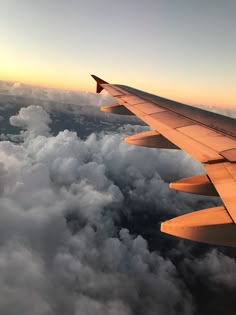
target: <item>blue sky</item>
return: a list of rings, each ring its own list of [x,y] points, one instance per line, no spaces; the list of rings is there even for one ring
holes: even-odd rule
[[[187,0],[149,0],[145,1],[135,0],[121,1],[95,0],[79,1],[71,0],[50,1],[44,0],[39,1],[31,0],[0,0],[0,79],[16,80],[29,83],[66,88],[92,91],[95,85],[89,77],[90,73],[94,73],[110,82],[127,84],[157,94],[189,103],[225,106],[236,106],[236,91],[235,87],[236,75],[236,2],[232,0],[207,0],[203,1]]]

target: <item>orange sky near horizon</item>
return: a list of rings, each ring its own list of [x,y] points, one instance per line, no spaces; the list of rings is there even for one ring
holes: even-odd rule
[[[216,90],[214,86],[211,87],[207,86],[192,87],[191,84],[176,81],[176,84],[173,80],[161,82],[160,77],[156,84],[154,78],[148,82],[148,77],[144,82],[142,79],[141,73],[139,78],[130,80],[131,82],[127,79],[122,81],[122,78],[110,80],[106,77],[101,77],[111,83],[114,83],[128,85],[151,93],[157,95],[181,102],[192,105],[202,105],[223,107],[236,108],[236,90],[232,90],[223,88]],[[95,92],[95,81],[91,78],[90,73],[85,73],[83,77],[79,75],[75,76],[74,74],[62,74],[57,76],[49,71],[46,73],[42,71],[36,72],[37,71],[31,72],[18,73],[13,69],[10,71],[1,71],[0,80],[13,81],[17,81],[26,84],[45,87],[67,90],[71,90]]]
[[[56,4],[57,11],[53,2],[38,2],[13,0],[2,2],[0,14],[0,80],[20,81],[24,83],[49,87],[93,92],[95,88],[95,83],[89,75],[93,73],[111,83],[124,84],[164,97],[192,105],[204,105],[236,108],[236,22],[235,18],[236,2],[229,0],[224,1],[214,0],[214,5],[209,1],[199,2],[184,0],[180,3],[172,0],[159,0],[146,2],[137,0],[104,1],[103,10],[100,10],[100,0],[75,1],[69,3],[63,0]]]

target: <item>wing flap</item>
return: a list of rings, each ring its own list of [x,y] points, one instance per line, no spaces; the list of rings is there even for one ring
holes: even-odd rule
[[[225,162],[226,163],[221,163],[209,165],[204,165],[205,171],[206,169],[207,173],[214,185],[225,205],[226,209],[234,222],[235,224],[236,222],[236,164]]]
[[[203,144],[208,146],[218,152],[236,149],[236,141],[228,137],[210,129],[204,126],[194,124],[190,126],[183,126],[185,127],[178,128],[178,131],[190,137],[195,140],[199,141]]]
[[[170,127],[175,129],[178,128],[191,125],[194,125],[194,121],[191,120],[181,115],[177,114],[173,112],[167,111],[162,111],[164,112],[156,113],[152,114],[152,117],[165,124]]]
[[[214,150],[205,145],[204,145],[193,139],[179,132],[175,129],[173,129],[156,120],[149,116],[148,117],[144,117],[143,120],[149,124],[152,128],[156,130],[170,141],[172,142],[180,148],[202,163],[209,163],[218,162],[224,160],[224,158]]]
[[[108,84],[103,84],[101,85],[103,89],[104,89],[114,97],[116,98],[126,95],[125,91],[121,91],[121,90],[114,87]]]
[[[236,246],[236,227],[224,206],[219,207],[211,208],[193,212],[188,214],[183,215],[167,221],[161,224],[161,231],[168,234],[184,238],[195,241],[207,243],[217,245],[232,246]]]
[[[166,111],[166,110],[153,104],[149,102],[144,102],[146,103],[142,103],[138,105],[134,105],[135,108],[139,110],[145,114],[152,114]]]
[[[228,161],[232,162],[236,162],[236,149],[230,149],[226,150],[222,152],[221,151],[221,155],[225,157]]]
[[[126,103],[134,105],[142,103],[143,103],[147,102],[143,99],[139,97],[135,96],[129,94],[129,95],[124,96],[120,97],[120,100],[124,103]]]

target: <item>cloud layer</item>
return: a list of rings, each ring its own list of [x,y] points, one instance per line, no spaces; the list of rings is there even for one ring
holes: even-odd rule
[[[116,218],[125,206],[124,195],[119,187],[112,179],[117,177],[121,183],[125,179],[117,174],[126,170],[134,184],[128,183],[124,188],[136,200],[138,191],[147,185],[151,187],[162,181],[158,173],[152,175],[153,169],[143,166],[140,157],[133,166],[132,160],[136,151],[122,143],[119,135],[97,137],[93,134],[85,141],[81,141],[75,133],[66,130],[53,137],[49,135],[46,126],[50,121],[48,114],[40,107],[33,105],[19,111],[18,115],[11,118],[11,123],[27,128],[22,145],[5,142],[0,142],[1,188],[1,211],[0,230],[1,240],[0,267],[2,276],[0,280],[2,302],[0,306],[1,313],[17,314],[20,310],[25,314],[90,314],[95,312],[99,314],[135,314],[138,309],[141,314],[151,314],[158,310],[162,314],[167,314],[178,306],[184,315],[192,312],[191,295],[186,292],[183,281],[177,279],[175,266],[170,261],[153,252],[149,252],[147,242],[140,236],[132,236],[127,229],[115,227]],[[144,174],[149,177],[144,184],[141,180]],[[149,198],[155,199],[151,192]],[[171,304],[167,302],[171,295]],[[166,287],[163,292],[159,287]],[[149,194],[148,189],[143,194]],[[153,159],[157,155],[153,152]]]
[[[114,99],[108,94],[99,94],[87,92],[77,91],[64,90],[60,90],[52,88],[46,88],[28,85],[19,82],[3,81],[0,80],[0,96],[7,95],[18,96],[41,100],[41,104],[43,100],[45,104],[50,105],[46,102],[54,101],[58,102],[58,109],[62,106],[59,104],[81,104],[83,105],[88,104],[96,107],[108,104],[114,102]],[[219,107],[199,105],[199,107],[208,110],[216,112],[227,116],[236,118],[236,110],[233,108],[227,108]],[[55,103],[53,106],[55,107]]]
[[[172,180],[200,173],[202,168],[183,152],[142,148],[127,145],[123,141],[124,135],[137,131],[142,127],[127,125],[112,134],[92,134],[83,141],[76,132],[65,130],[53,136],[50,132],[51,115],[38,105],[31,105],[10,118],[10,122],[15,126],[22,128],[21,137],[22,142],[17,144],[7,141],[0,142],[0,313],[5,314],[85,314],[131,315],[135,314],[222,314],[222,307],[227,315],[236,308],[234,304],[236,266],[234,249],[229,250],[202,245],[169,237],[159,233],[159,222],[169,217],[197,209],[214,206],[219,203],[219,199],[182,194],[169,189],[168,184]]]

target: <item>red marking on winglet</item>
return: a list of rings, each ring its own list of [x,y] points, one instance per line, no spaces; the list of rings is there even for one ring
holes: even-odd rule
[[[103,90],[103,86],[102,88],[101,84],[107,84],[109,83],[105,81],[94,75],[91,75],[93,78],[97,83],[97,87],[96,92],[99,93]]]

